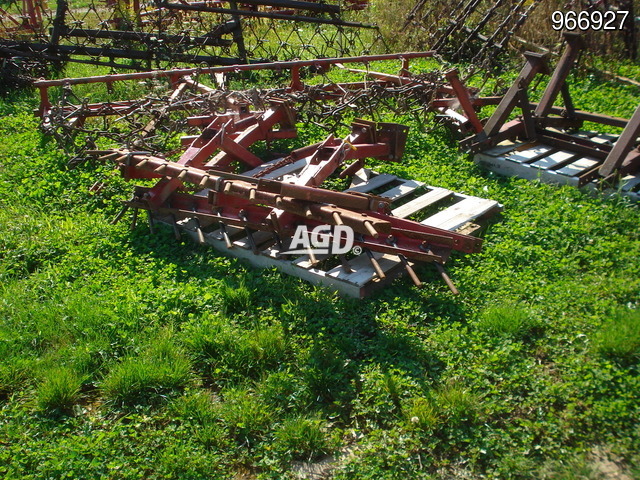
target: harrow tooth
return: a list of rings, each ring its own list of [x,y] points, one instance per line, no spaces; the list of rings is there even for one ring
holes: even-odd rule
[[[344,225],[344,222],[343,222],[339,212],[333,212],[332,215],[335,225],[341,226]]]
[[[378,238],[379,236],[379,234],[375,229],[370,221],[366,220],[363,223],[365,228],[366,228],[370,235],[374,237],[374,238]]]
[[[220,227],[225,244],[228,249],[230,249],[234,248],[234,246],[230,239],[230,238],[226,230],[226,226],[225,225],[221,223]]]
[[[155,234],[154,222],[153,215],[151,210],[146,210],[147,212],[148,221],[150,234]]]
[[[198,241],[201,244],[205,244],[206,242],[203,231],[202,230],[199,219],[195,219],[196,224],[195,229],[197,235]]]
[[[346,257],[344,254],[338,255],[341,262],[341,265],[345,273],[349,274],[353,272],[353,270]]]
[[[310,260],[310,264],[313,266],[317,265],[319,262],[315,255],[314,251],[310,248],[307,248],[307,255],[308,255]]]
[[[188,170],[187,169],[183,169],[178,175],[177,178],[182,181],[186,176],[188,172]]]
[[[127,211],[128,211],[129,207],[128,205],[124,205],[123,207],[113,220],[111,222],[112,225],[114,225],[118,223],[122,218]]]
[[[436,268],[447,285],[452,293],[455,295],[459,295],[459,292],[455,285],[449,276],[444,267],[441,263],[437,262],[434,262]]]
[[[274,242],[279,250],[282,251],[283,249],[283,244],[281,239],[277,232],[272,232],[273,238],[274,238]]]
[[[173,233],[176,240],[177,241],[181,241],[182,237],[181,236],[180,230],[177,224],[177,221],[175,215],[171,215]]]
[[[130,226],[130,231],[134,231],[136,227],[137,223],[138,213],[139,215],[139,209],[137,208],[133,208],[133,213]]]
[[[422,283],[407,259],[404,255],[400,254],[398,256],[406,271],[412,280],[416,287],[421,288],[423,287],[423,283]]]
[[[386,278],[386,276],[384,272],[375,258],[373,254],[370,249],[366,248],[363,249],[366,254],[376,273],[381,280]]]
[[[254,255],[258,255],[260,252],[253,236],[253,233],[250,228],[246,227],[245,226],[244,230],[250,245],[252,251]]]

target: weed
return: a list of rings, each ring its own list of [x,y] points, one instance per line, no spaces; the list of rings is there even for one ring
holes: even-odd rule
[[[440,420],[437,407],[430,399],[422,397],[415,397],[410,400],[404,409],[405,418],[409,427],[412,428],[428,431],[432,429],[438,424]]]
[[[251,391],[244,389],[229,389],[223,393],[224,401],[221,405],[220,412],[222,422],[239,445],[242,445],[250,448],[254,446],[266,436],[274,419],[272,412],[266,405],[260,402],[257,396]]]
[[[190,422],[202,425],[208,425],[214,423],[218,417],[219,403],[220,400],[210,392],[204,391],[189,392],[173,400],[169,406],[169,409],[172,414],[184,421]]]
[[[247,287],[244,277],[239,282],[237,286],[233,286],[230,282],[223,282],[220,291],[222,298],[222,310],[225,315],[230,315],[248,311],[251,308],[254,291]]]
[[[365,425],[380,427],[391,425],[402,416],[402,402],[410,397],[419,390],[417,384],[400,371],[396,370],[384,371],[376,365],[367,369],[360,377],[360,391],[354,402],[354,412],[358,419],[364,420]]]
[[[174,395],[186,387],[191,382],[191,365],[189,360],[183,352],[167,336],[162,336],[149,345],[145,351],[140,355],[127,358],[111,370],[105,379],[102,388],[104,395],[113,405],[149,404],[156,403],[170,395]]]
[[[619,360],[628,362],[636,360],[640,357],[640,310],[634,309],[622,309],[615,312],[612,319],[602,325],[595,335],[592,346],[594,351],[603,356],[615,358]]]
[[[196,366],[201,370],[205,371],[210,367],[218,363],[233,347],[237,341],[237,331],[230,322],[221,319],[214,316],[207,316],[185,326],[181,334],[181,340],[190,354],[194,359]]]
[[[532,334],[539,326],[527,308],[514,304],[508,304],[490,307],[483,312],[476,325],[478,329],[492,336],[505,337],[511,337],[517,339],[522,339]]]
[[[45,372],[43,381],[38,387],[36,400],[38,408],[43,411],[53,413],[69,413],[77,400],[79,395],[81,383],[81,378],[74,372],[68,368],[60,367]]]
[[[31,375],[31,362],[20,358],[11,358],[7,356],[4,359],[4,363],[0,364],[0,400],[6,399],[14,393],[26,385]]]
[[[196,440],[206,448],[212,450],[224,451],[230,449],[229,435],[228,431],[220,425],[214,423],[196,427],[194,433]]]
[[[300,410],[312,403],[311,399],[305,386],[295,374],[289,371],[277,371],[270,374],[261,382],[256,387],[257,393],[263,402],[277,411],[287,412],[296,409]]]
[[[465,420],[472,420],[474,419],[480,403],[480,399],[457,383],[449,383],[435,391],[434,398],[436,403],[444,415],[454,422]]]
[[[182,336],[182,340],[194,358],[197,365],[203,373],[208,373],[211,369],[217,377],[236,380],[248,377],[253,378],[259,377],[264,371],[278,367],[285,359],[287,350],[287,344],[282,328],[278,325],[243,330],[231,324],[226,320],[211,318],[201,323],[187,326]]]
[[[301,417],[293,417],[285,420],[276,430],[274,434],[275,441],[273,446],[275,450],[294,460],[310,461],[331,451],[331,446],[326,431],[326,425],[320,420]]]

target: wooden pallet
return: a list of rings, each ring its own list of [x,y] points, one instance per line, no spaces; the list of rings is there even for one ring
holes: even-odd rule
[[[260,253],[254,254],[244,229],[227,227],[226,231],[233,243],[233,248],[228,249],[219,230],[206,233],[199,237],[194,219],[179,222],[180,227],[187,232],[197,241],[204,241],[218,250],[249,261],[254,266],[264,268],[275,267],[282,271],[315,284],[326,286],[346,296],[362,298],[406,272],[397,256],[372,252],[385,274],[385,280],[380,280],[365,253],[348,260],[351,272],[347,272],[338,258],[333,256],[318,257],[315,265],[307,255],[284,259],[279,256],[280,252],[274,244],[272,236],[269,232],[257,232],[252,235]],[[402,179],[392,175],[378,173],[363,169],[354,176],[351,186],[346,190],[375,194],[392,200],[393,214],[399,217],[417,219],[423,224],[468,234],[476,232],[480,227],[478,223],[500,211],[502,206],[495,201],[465,195],[441,188],[428,186],[419,181]],[[281,179],[288,175],[293,175],[304,167],[307,159],[303,159],[295,164],[287,165],[264,176],[264,178]],[[257,173],[260,168],[248,173]]]
[[[514,142],[507,140],[492,148],[475,155],[474,161],[483,167],[501,175],[518,177],[533,180],[539,180],[545,183],[564,184],[579,186],[579,177],[601,162],[597,159],[547,145],[537,142]],[[616,188],[605,190],[605,194],[619,192],[635,201],[640,200],[640,173],[623,177]],[[573,135],[577,137],[587,138],[597,143],[614,145],[619,136],[582,131]],[[584,186],[595,191],[601,189],[596,183],[590,182]]]

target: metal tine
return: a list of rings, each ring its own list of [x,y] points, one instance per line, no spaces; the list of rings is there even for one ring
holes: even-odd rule
[[[155,233],[154,222],[153,215],[151,211],[150,210],[146,210],[148,219],[150,233],[153,234]]]
[[[195,228],[199,243],[202,244],[206,243],[205,237],[201,227],[200,220],[197,218],[195,218],[196,225]]]
[[[399,259],[410,277],[416,286],[416,287],[421,288],[423,285],[419,278],[408,261],[405,255],[401,254],[398,254]],[[398,248],[396,240],[391,234],[387,238],[387,243],[388,243],[395,248]]]
[[[346,257],[343,253],[339,257],[342,267],[346,274],[347,273],[353,273],[353,270]]]
[[[253,233],[249,227],[245,225],[244,230],[245,232],[251,248],[253,253],[257,256],[260,252],[258,248],[254,238],[253,237]],[[245,222],[247,222],[247,218],[246,213],[241,212],[239,213],[239,217]]]
[[[232,249],[234,246],[230,239],[226,229],[226,225],[224,223],[220,222],[220,228],[223,238],[228,249]]]
[[[260,252],[258,248],[254,238],[253,237],[253,233],[249,227],[245,227],[244,230],[247,236],[252,252],[257,256]]]
[[[401,254],[398,255],[398,256],[405,269],[412,280],[416,286],[416,287],[420,288],[423,287],[423,283],[422,283],[405,256]]]
[[[281,239],[277,232],[273,231],[275,232],[272,232],[275,243],[280,251],[284,250],[284,247]]]
[[[458,289],[456,287],[441,263],[437,262],[434,262],[436,268],[447,285],[452,293],[457,296],[459,293]]]
[[[375,258],[373,254],[370,249],[366,248],[362,248],[366,254],[376,273],[380,279],[385,279],[386,277],[385,273],[384,272]]]
[[[118,223],[122,218],[126,212],[127,212],[130,207],[128,205],[124,205],[123,207],[113,220],[111,222],[112,225],[114,225]]]
[[[309,257],[311,265],[314,266],[318,264],[319,262],[315,255],[313,251],[314,250],[309,247],[307,249],[307,254]]]
[[[219,226],[220,230],[222,234],[223,239],[225,242],[225,244],[228,249],[232,249],[234,246],[230,239],[226,229],[226,225],[220,219]],[[218,217],[222,217],[218,211]]]
[[[138,208],[134,208],[133,210],[133,214],[130,227],[130,231],[134,231],[136,227],[139,210]]]

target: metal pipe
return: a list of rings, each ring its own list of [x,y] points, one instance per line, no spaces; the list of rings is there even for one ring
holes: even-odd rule
[[[112,82],[128,80],[138,80],[168,77],[176,75],[180,76],[198,74],[231,73],[244,71],[263,70],[279,70],[290,69],[294,67],[317,66],[326,66],[341,63],[366,63],[374,61],[405,59],[426,58],[433,57],[434,51],[411,52],[392,54],[384,54],[353,57],[316,59],[310,60],[300,60],[280,62],[271,62],[247,64],[237,64],[228,66],[164,70],[159,70],[148,72],[129,73],[78,78],[69,78],[53,80],[43,80],[34,82],[34,87],[47,87],[67,85],[74,85],[105,82]]]
[[[253,11],[229,8],[208,7],[203,5],[177,4],[166,2],[161,2],[160,6],[168,9],[215,13],[236,15],[248,17],[265,18],[280,20],[299,21],[309,23],[325,24],[354,27],[376,29],[376,25],[345,21],[337,19],[329,19],[314,17],[273,13],[269,12]]]

